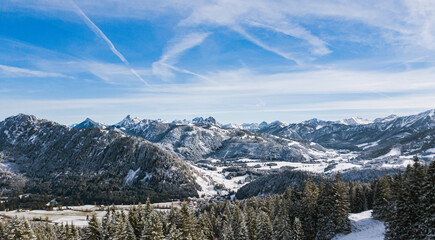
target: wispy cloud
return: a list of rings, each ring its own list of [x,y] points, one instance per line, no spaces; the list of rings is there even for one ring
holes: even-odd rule
[[[260,40],[251,35],[242,28],[243,27],[237,26],[233,26],[233,29],[237,32],[256,45],[266,50],[276,54],[286,59],[291,60],[292,60],[300,65],[301,61],[290,53],[282,51],[283,50],[278,49],[275,47],[270,46],[264,43]]]
[[[200,76],[200,75],[187,70],[181,69],[177,67],[173,66],[177,62],[180,55],[184,52],[202,43],[211,33],[208,32],[204,33],[191,33],[181,37],[172,40],[169,46],[167,46],[159,60],[153,63],[152,66],[153,73],[162,77],[163,78],[169,78],[174,76],[172,69],[179,72],[191,74],[196,76]]]
[[[14,67],[15,66],[0,65],[0,74],[1,72],[0,78],[11,77],[54,77],[67,78],[71,78],[73,77],[69,76],[59,73],[47,72],[35,70],[32,70],[24,68]]]
[[[71,0],[73,6],[77,13],[83,20],[86,24],[95,34],[103,39],[108,45],[111,50],[125,65],[129,67],[130,72],[134,75],[141,81],[147,85],[148,85],[147,81],[146,81],[132,68],[131,68],[129,63],[125,57],[117,50],[109,38],[93,23],[81,9],[74,1],[75,0]]]

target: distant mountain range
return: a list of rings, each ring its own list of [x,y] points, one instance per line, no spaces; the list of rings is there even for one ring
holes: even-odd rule
[[[155,143],[187,160],[198,160],[210,157],[214,158],[231,160],[243,158],[252,158],[266,160],[301,161],[312,161],[323,157],[326,153],[325,148],[340,150],[349,150],[359,152],[360,157],[370,159],[382,156],[389,153],[399,155],[409,155],[420,154],[435,147],[435,124],[434,109],[419,114],[401,117],[394,115],[376,119],[372,121],[356,117],[337,121],[325,121],[313,119],[299,123],[288,124],[280,121],[276,121],[271,123],[231,124],[222,125],[213,118],[196,118],[191,121],[180,121],[166,122],[158,120],[142,120],[128,116],[119,123],[109,126],[105,126],[88,119],[81,123],[73,126],[73,128],[83,128],[92,127],[110,129],[118,129],[129,135],[141,137]]]
[[[31,193],[46,200],[50,198],[61,198],[72,203],[76,201],[110,203],[129,203],[143,201],[149,196],[155,201],[164,201],[176,198],[185,198],[207,192],[213,184],[231,184],[231,189],[236,189],[256,176],[267,174],[268,169],[279,170],[281,166],[292,169],[330,174],[337,171],[366,170],[358,175],[368,179],[372,168],[392,168],[403,167],[414,154],[426,160],[433,160],[435,153],[435,122],[434,109],[419,114],[401,117],[393,115],[371,121],[354,117],[343,121],[324,121],[316,119],[290,124],[279,121],[237,125],[233,124],[222,125],[212,117],[169,122],[161,120],[138,119],[129,115],[117,124],[105,125],[89,119],[69,127],[29,115],[21,114],[6,119],[0,123],[0,185],[3,196],[15,196],[21,193]]]

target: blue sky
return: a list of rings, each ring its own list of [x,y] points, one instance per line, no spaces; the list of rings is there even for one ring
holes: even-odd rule
[[[342,0],[300,1],[233,0],[197,1],[112,0],[108,1],[72,0],[67,1],[49,0],[3,0],[0,4],[0,119],[20,113],[25,113],[67,124],[79,122],[88,117],[103,123],[116,123],[128,114],[142,118],[161,119],[190,119],[196,116],[213,116],[222,123],[236,123],[281,120],[287,122],[297,122],[316,117],[327,120],[335,120],[353,116],[358,116],[371,119],[392,114],[402,115],[416,113],[435,107],[435,1],[427,0],[346,1]]]

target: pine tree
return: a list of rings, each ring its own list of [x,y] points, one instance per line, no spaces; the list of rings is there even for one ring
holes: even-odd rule
[[[94,214],[89,221],[86,235],[85,239],[92,240],[98,240],[102,239],[102,237],[100,225],[97,219],[95,214]]]
[[[133,229],[133,231],[136,237],[139,238],[141,234],[142,230],[143,229],[139,229],[139,222],[138,211],[136,207],[132,207],[129,211],[128,216],[129,223]]]
[[[173,225],[170,225],[170,227],[169,231],[167,235],[167,239],[170,240],[180,240],[182,239],[181,234],[181,233],[177,228],[175,224],[171,224]]]
[[[178,227],[181,233],[181,239],[184,240],[191,240],[192,238],[193,232],[191,218],[190,214],[191,215],[186,203],[183,203],[181,207],[181,210],[179,214]]]
[[[212,227],[214,237],[215,236],[219,236],[220,230],[220,224],[219,220],[216,215],[215,207],[213,204],[210,210],[209,217]]]
[[[420,197],[421,207],[424,211],[423,212],[421,224],[420,231],[426,235],[426,239],[435,239],[435,203],[435,161],[432,161],[430,164],[425,177],[422,184],[422,193]]]
[[[303,231],[307,239],[314,239],[316,233],[317,225],[316,227],[317,221],[317,203],[319,196],[319,191],[313,180],[309,177],[306,181],[302,195],[302,199],[301,214],[299,214],[299,218],[303,223]]]
[[[432,239],[434,235],[433,232],[433,225],[434,221],[433,212],[434,208],[433,199],[434,172],[430,170],[425,166],[420,164],[418,158],[415,157],[413,166],[409,165],[406,170],[403,179],[399,173],[394,179],[392,199],[392,206],[390,209],[391,214],[386,221],[386,239]]]
[[[7,231],[7,227],[4,222],[0,222],[0,239],[7,239],[7,235],[6,237]]]
[[[256,240],[258,239],[257,230],[257,217],[255,213],[253,208],[251,207],[249,207],[248,210],[248,229],[249,239],[252,240]]]
[[[145,220],[146,223],[147,221],[150,217],[153,210],[153,207],[152,206],[149,198],[147,198],[147,199],[144,211],[144,216],[143,216]]]
[[[325,186],[319,184],[320,195],[318,199],[318,205],[317,203],[318,208],[317,223],[317,231],[315,239],[320,240],[326,240],[331,239],[335,236],[336,226],[333,220],[332,213],[335,211],[334,208],[335,207],[334,202],[335,202],[333,189],[329,182],[326,182]]]
[[[226,221],[228,222],[223,222],[221,237],[222,240],[236,240],[236,237],[235,239],[233,229],[232,225],[232,222],[230,221]]]
[[[276,240],[292,240],[293,233],[292,232],[292,225],[289,220],[287,212],[285,208],[281,208],[278,215],[275,219],[274,224],[274,232],[273,239]]]
[[[8,232],[7,235],[7,239],[10,240],[18,240],[22,238],[23,234],[23,225],[21,219],[20,219],[17,217],[13,217],[9,224]]]
[[[389,178],[385,175],[383,175],[385,176],[378,180],[375,186],[374,198],[373,209],[373,216],[378,219],[383,220],[387,218],[389,214],[388,210],[389,208],[391,195],[390,182]]]
[[[244,214],[243,213],[240,208],[236,205],[234,209],[233,220],[233,228],[234,238],[238,240],[247,240],[248,238],[248,230]]]
[[[295,240],[302,240],[303,238],[303,230],[302,225],[299,219],[300,218],[295,218],[293,226],[293,235],[292,239]]]
[[[390,210],[391,214],[387,218],[385,222],[386,230],[385,239],[401,239],[400,237],[403,233],[407,231],[407,226],[403,225],[403,218],[406,217],[406,204],[404,200],[404,181],[400,172],[395,176],[392,187],[391,203]]]
[[[76,227],[72,224],[71,225],[70,231],[71,233],[71,239],[74,240],[79,240],[80,238],[79,233]]]
[[[350,232],[351,228],[350,221],[348,218],[349,211],[348,192],[347,185],[343,182],[341,178],[341,174],[338,172],[336,176],[333,184],[334,198],[334,209],[332,217],[333,217],[336,226],[335,233],[346,233]]]
[[[209,215],[206,211],[200,215],[199,220],[199,227],[205,239],[213,240],[213,232],[212,228],[213,228],[209,217],[208,217]]]
[[[160,240],[164,239],[164,237],[161,223],[158,215],[157,212],[153,211],[152,210],[149,214],[149,220],[147,226],[144,230],[145,231],[142,235],[142,239],[145,240]]]
[[[258,239],[265,240],[271,240],[273,235],[273,227],[271,223],[270,219],[267,213],[266,213],[262,211],[259,213],[258,220],[257,233]]]

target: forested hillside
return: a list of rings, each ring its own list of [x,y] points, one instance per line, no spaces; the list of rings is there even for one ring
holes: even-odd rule
[[[195,182],[190,166],[180,159],[157,146],[141,138],[126,135],[119,131],[109,131],[96,128],[74,129],[46,120],[40,120],[33,116],[21,114],[7,119],[0,123],[0,160],[2,164],[0,182],[2,189],[2,196],[8,197],[8,201],[2,203],[1,206],[13,209],[19,207],[30,208],[43,208],[50,200],[55,199],[65,205],[77,205],[85,203],[117,204],[145,201],[148,196],[154,201],[163,201],[175,198],[185,198],[193,196],[198,196],[197,192],[200,188]],[[28,198],[21,200],[18,196],[24,193],[30,193]]]

